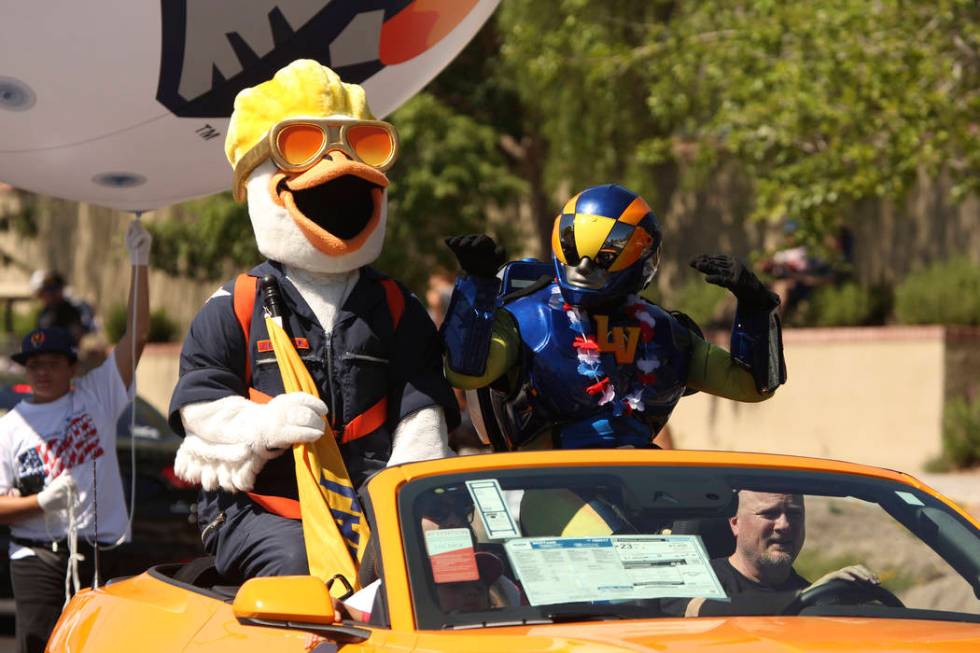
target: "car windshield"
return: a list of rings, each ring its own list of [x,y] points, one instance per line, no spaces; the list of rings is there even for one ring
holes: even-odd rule
[[[804,614],[980,621],[980,534],[969,521],[932,496],[900,482],[842,473],[790,470],[636,465],[495,470],[429,477],[408,483],[399,494],[399,505],[417,624],[424,629],[458,628],[590,620],[717,615]]]

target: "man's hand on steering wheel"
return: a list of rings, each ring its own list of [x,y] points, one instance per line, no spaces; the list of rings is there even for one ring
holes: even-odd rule
[[[889,607],[904,607],[903,603],[891,592],[880,585],[880,581],[875,574],[862,565],[853,565],[824,575],[805,589],[783,610],[781,614],[799,614],[804,608],[830,603],[853,605],[877,602]]]
[[[878,576],[863,565],[858,564],[845,567],[835,571],[828,573],[821,577],[804,590],[805,591],[835,579],[839,579],[847,581],[862,582],[873,584],[880,584],[880,580]]]

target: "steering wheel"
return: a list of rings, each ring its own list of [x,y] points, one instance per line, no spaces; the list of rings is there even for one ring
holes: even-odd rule
[[[834,603],[838,604],[854,605],[879,602],[888,607],[905,608],[904,604],[891,592],[880,585],[857,581],[852,581],[838,578],[807,589],[802,592],[783,610],[782,614],[789,615],[799,614],[804,608]]]

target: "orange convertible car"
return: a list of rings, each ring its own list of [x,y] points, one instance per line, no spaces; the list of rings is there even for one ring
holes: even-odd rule
[[[374,538],[358,579],[345,579],[359,590],[338,604],[313,577],[257,578],[235,587],[217,575],[206,558],[184,566],[166,565],[76,596],[63,614],[49,643],[49,651],[323,652],[328,651],[682,651],[706,649],[725,651],[979,651],[980,641],[980,530],[967,513],[908,475],[865,466],[788,456],[684,451],[594,450],[482,455],[410,464],[387,469],[372,477],[363,492]]]

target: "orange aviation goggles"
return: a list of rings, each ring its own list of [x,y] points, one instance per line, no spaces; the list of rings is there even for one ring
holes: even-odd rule
[[[298,117],[284,120],[276,124],[265,137],[245,154],[234,169],[234,193],[236,201],[245,201],[245,181],[255,168],[270,157],[281,170],[290,173],[302,172],[313,167],[328,150],[335,149],[342,151],[352,159],[383,171],[389,169],[396,159],[398,147],[397,133],[391,124],[383,121],[362,120],[353,118],[310,118]]]

